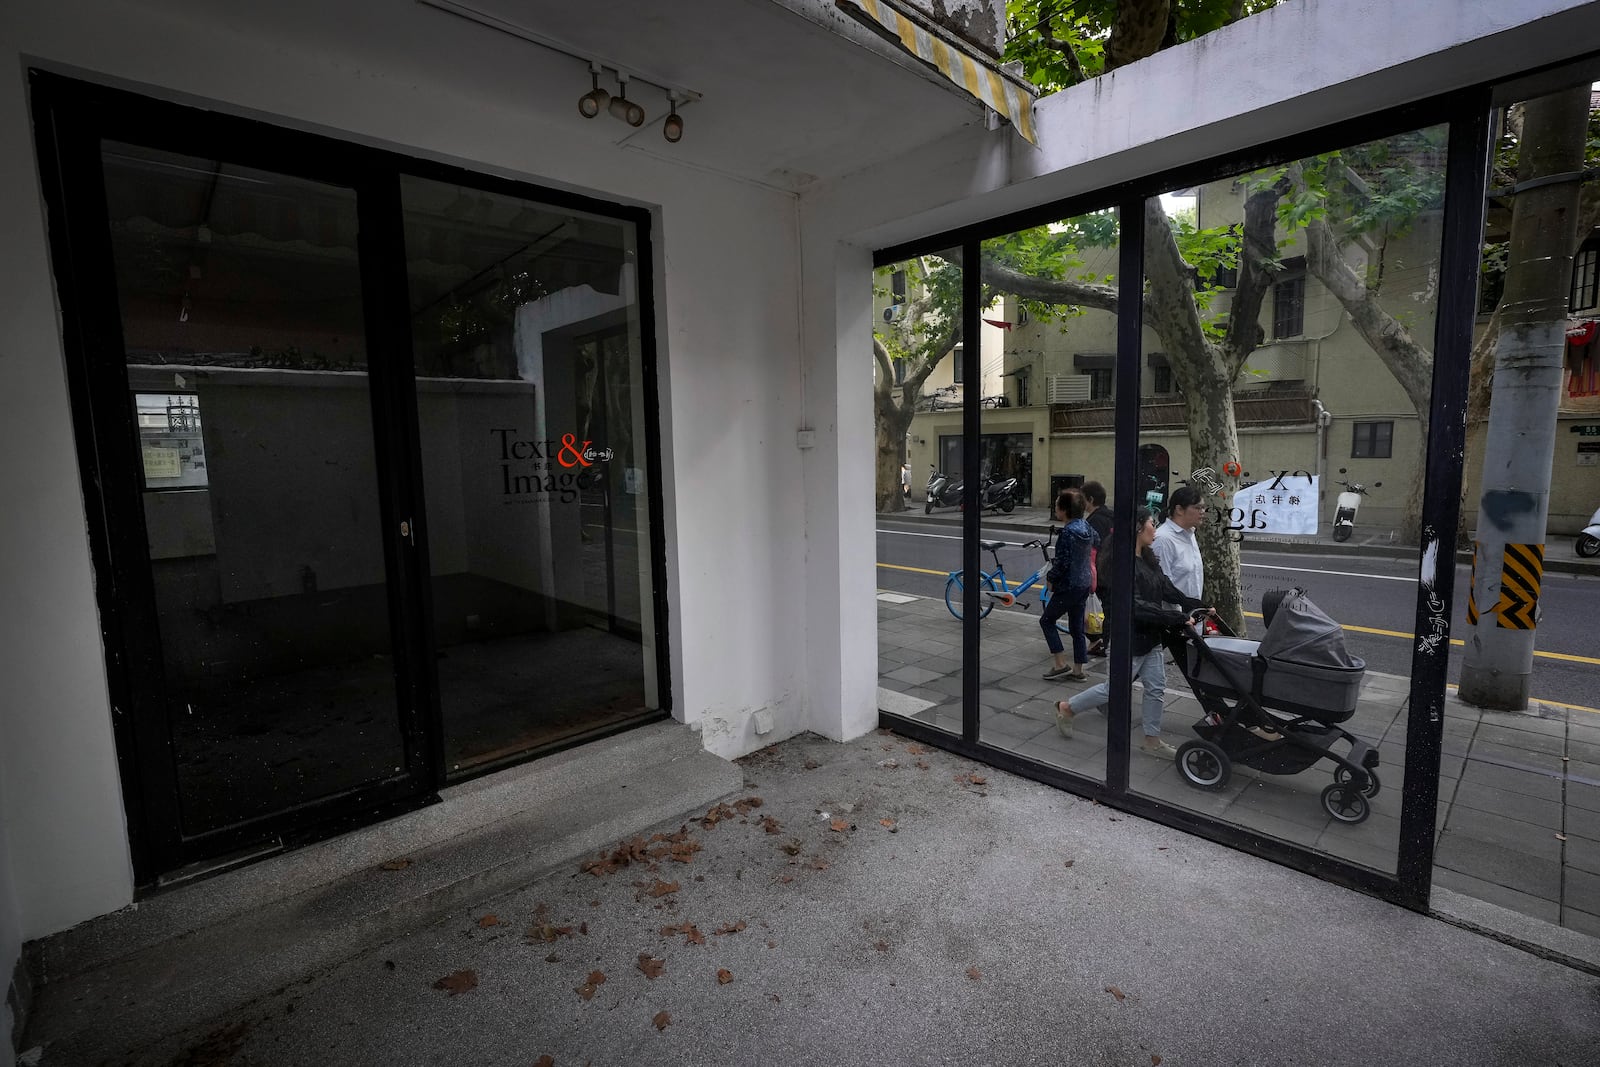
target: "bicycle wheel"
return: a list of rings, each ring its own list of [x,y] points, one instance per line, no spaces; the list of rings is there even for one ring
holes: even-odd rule
[[[950,613],[957,619],[962,619],[962,605],[964,586],[963,571],[950,574],[945,587],[945,602]],[[980,572],[983,589],[991,591],[999,591],[990,575]],[[985,597],[979,617],[984,618],[993,610],[994,604],[992,599]]]

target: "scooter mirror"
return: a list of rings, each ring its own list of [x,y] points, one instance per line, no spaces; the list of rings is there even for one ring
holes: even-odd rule
[[[1384,484],[1380,481],[1373,483],[1375,488],[1379,488]]]
[[[1339,471],[1340,474],[1344,474],[1348,472],[1346,468],[1340,468]]]

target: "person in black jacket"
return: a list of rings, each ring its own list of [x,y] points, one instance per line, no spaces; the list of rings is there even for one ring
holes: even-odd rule
[[[1155,534],[1154,515],[1143,507],[1135,513],[1134,618],[1135,625],[1132,646],[1134,675],[1143,685],[1142,719],[1144,738],[1140,751],[1159,758],[1172,759],[1177,751],[1160,738],[1165,686],[1165,641],[1171,628],[1189,623],[1189,613],[1207,606],[1177,589],[1159,567],[1151,547]],[[1109,702],[1109,682],[1097,684],[1067,701],[1056,702],[1057,727],[1065,737],[1072,737],[1072,720],[1080,711],[1105,709]]]
[[[1113,521],[1111,512],[1106,503],[1106,491],[1103,485],[1097,481],[1087,481],[1079,488],[1086,501],[1085,521],[1093,528],[1100,538],[1096,564],[1097,582],[1095,591],[1101,603],[1102,625],[1100,635],[1093,640],[1088,649],[1089,655],[1103,657],[1107,655],[1106,636],[1109,632],[1109,551]]]

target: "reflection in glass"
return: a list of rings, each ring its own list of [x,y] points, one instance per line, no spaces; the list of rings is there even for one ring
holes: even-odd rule
[[[878,590],[879,708],[959,735],[962,728],[961,530],[958,524],[922,521],[934,516],[956,516],[961,502],[962,292],[961,269],[950,256],[926,255],[877,269],[874,280],[873,379],[875,442],[874,506],[877,513]]]
[[[647,462],[634,228],[632,224],[408,175],[402,191],[438,673],[448,773],[481,769],[628,722],[659,709],[651,587]]]
[[[1434,884],[1588,934],[1600,931],[1600,740],[1600,665],[1591,623],[1596,561],[1580,548],[1580,534],[1600,505],[1600,290],[1600,223],[1590,207],[1600,193],[1600,99],[1591,95],[1592,69],[1572,88],[1513,104],[1498,112],[1481,268],[1480,311],[1468,403],[1462,523],[1475,563],[1458,567],[1449,676],[1461,686],[1445,700]],[[1521,493],[1531,506],[1515,515],[1496,514],[1493,504]]]
[[[1395,871],[1418,569],[1415,546],[1429,402],[1445,169],[1445,129],[1438,126],[1170,193],[1146,202],[1146,377],[1153,377],[1158,347],[1180,401],[1146,403],[1141,434],[1165,450],[1167,517],[1155,547],[1169,573],[1180,567],[1162,537],[1195,538],[1205,578],[1200,598],[1216,608],[1218,632],[1198,642],[1175,636],[1166,719],[1178,745],[1177,762],[1131,756],[1129,788],[1301,846],[1386,872]],[[1342,482],[1364,487],[1353,523],[1335,524]]]
[[[1010,234],[983,242],[985,312],[982,317],[980,467],[985,481],[986,517],[1005,525],[984,530],[987,585],[1015,601],[997,603],[979,632],[983,677],[980,692],[980,734],[982,741],[1099,780],[1105,776],[1106,720],[1088,713],[1068,727],[1060,704],[1104,680],[1108,662],[1103,636],[1106,571],[1099,564],[1108,549],[1115,489],[1113,478],[1118,216],[1109,209]],[[1057,583],[1048,578],[1058,558]]]
[[[145,519],[183,834],[201,834],[347,791],[402,772],[405,762],[395,691],[356,241],[355,197],[351,191],[210,160],[108,143],[103,158],[129,383],[141,447]]]

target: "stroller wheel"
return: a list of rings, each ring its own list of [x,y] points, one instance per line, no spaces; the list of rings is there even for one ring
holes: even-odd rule
[[[1174,759],[1181,774],[1191,785],[1201,789],[1216,791],[1225,787],[1231,775],[1231,759],[1218,745],[1205,740],[1191,740],[1180,746]]]
[[[1368,798],[1375,797],[1380,792],[1381,786],[1380,780],[1376,771],[1368,768],[1369,783],[1362,793]],[[1334,781],[1339,784],[1348,784],[1355,776],[1346,768],[1342,766],[1337,766],[1334,771]]]
[[[1326,812],[1337,821],[1349,824],[1356,824],[1365,821],[1371,812],[1366,797],[1352,785],[1334,783],[1325,788],[1321,795],[1322,804]]]

